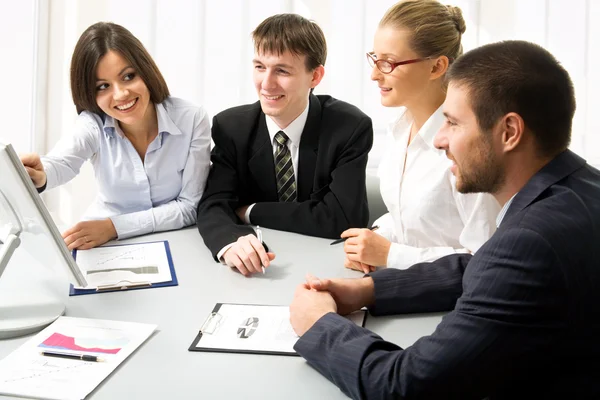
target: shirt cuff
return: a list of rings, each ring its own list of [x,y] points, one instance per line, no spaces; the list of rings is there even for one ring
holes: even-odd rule
[[[250,218],[250,214],[252,209],[256,203],[250,205],[247,209],[245,213],[244,220],[245,223],[247,224],[251,224]]]
[[[124,239],[135,236],[153,232],[154,230],[154,223],[152,215],[152,210],[146,210],[148,211],[119,215],[110,217],[117,233],[117,239]]]
[[[38,194],[40,194],[45,191],[45,190],[47,186],[47,179],[46,181],[42,187],[36,188]]]
[[[44,171],[46,174],[46,182],[44,186],[44,190],[47,189],[51,189],[57,186],[56,182],[57,182],[58,177],[53,165],[49,163],[45,163],[44,161],[44,157],[41,157],[42,165],[43,165]]]
[[[224,253],[236,243],[234,242],[235,243],[231,243],[222,248],[217,254],[217,258],[220,262],[223,265],[227,265],[222,257],[223,257]]]
[[[392,242],[389,249],[386,266],[392,268],[405,269],[409,267],[405,265],[401,265],[400,260],[401,262],[401,246],[397,243]]]

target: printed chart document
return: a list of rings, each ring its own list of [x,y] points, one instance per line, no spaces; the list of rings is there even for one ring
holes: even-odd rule
[[[201,327],[200,331],[188,351],[202,351],[269,354],[286,355],[297,355],[293,348],[299,337],[295,333],[289,321],[289,306],[257,305],[217,303],[212,312]],[[346,317],[360,326],[364,326],[367,310],[360,310]]]
[[[108,291],[178,285],[171,256],[169,245],[167,241],[103,246],[87,250],[73,250],[73,256],[88,281],[88,287],[72,287],[70,294],[74,295],[96,293],[100,291]]]
[[[57,399],[76,400],[83,399],[154,332],[157,325],[67,317],[61,317],[0,362],[0,394],[46,399]],[[69,356],[85,356],[89,359],[98,359],[95,361],[65,358]],[[42,352],[60,354],[61,357],[42,355]]]

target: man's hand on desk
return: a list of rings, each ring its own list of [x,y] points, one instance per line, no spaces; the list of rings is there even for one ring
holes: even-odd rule
[[[298,286],[295,292],[293,301],[290,306],[290,322],[297,335],[301,336],[313,326],[321,317],[330,312],[337,312],[337,308],[336,303],[332,296],[329,292],[312,290],[309,285],[306,283]]]
[[[306,277],[306,284],[312,291],[326,291],[330,293],[335,301],[337,306],[337,310],[340,315],[346,315],[358,310],[363,307],[372,305],[375,301],[374,294],[374,283],[372,278],[368,277],[353,279],[344,279],[340,278],[334,279],[320,279],[309,274]]]
[[[102,220],[84,221],[79,222],[71,228],[65,231],[62,235],[69,250],[77,249],[80,250],[84,250],[96,247],[105,243],[113,239],[117,238],[117,232],[110,218]]]
[[[275,258],[275,254],[270,252],[266,252],[262,243],[258,241],[257,237],[252,234],[247,235],[239,238],[223,255],[223,260],[228,266],[237,268],[245,277],[257,273],[262,273],[262,266],[268,267],[271,261]]]

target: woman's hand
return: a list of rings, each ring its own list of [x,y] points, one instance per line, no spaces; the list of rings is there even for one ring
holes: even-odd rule
[[[114,225],[110,219],[104,219],[106,220],[81,221],[63,233],[62,235],[69,250],[77,249],[80,250],[86,250],[103,244],[118,237]]]
[[[341,238],[347,238],[344,244],[344,249],[348,260],[357,263],[366,264],[370,266],[386,266],[388,254],[392,243],[384,237],[369,229],[363,229],[353,228],[345,231],[341,234]],[[358,270],[364,270],[362,268]]]
[[[47,177],[42,163],[40,157],[37,153],[28,153],[20,155],[20,159],[33,182],[34,186],[37,188],[43,187],[46,183]]]

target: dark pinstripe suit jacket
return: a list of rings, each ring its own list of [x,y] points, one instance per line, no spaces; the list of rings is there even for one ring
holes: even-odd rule
[[[397,398],[416,399],[444,398],[465,399],[539,399],[558,398],[565,399],[600,398],[600,173],[570,151],[565,151],[538,172],[516,196],[498,230],[474,255],[451,255],[432,263],[417,264],[407,270],[382,270],[373,274],[376,300],[370,311],[375,315],[450,310],[432,335],[420,339],[411,347],[403,349],[333,313],[325,315],[296,343],[296,351],[351,398],[372,399]]]

